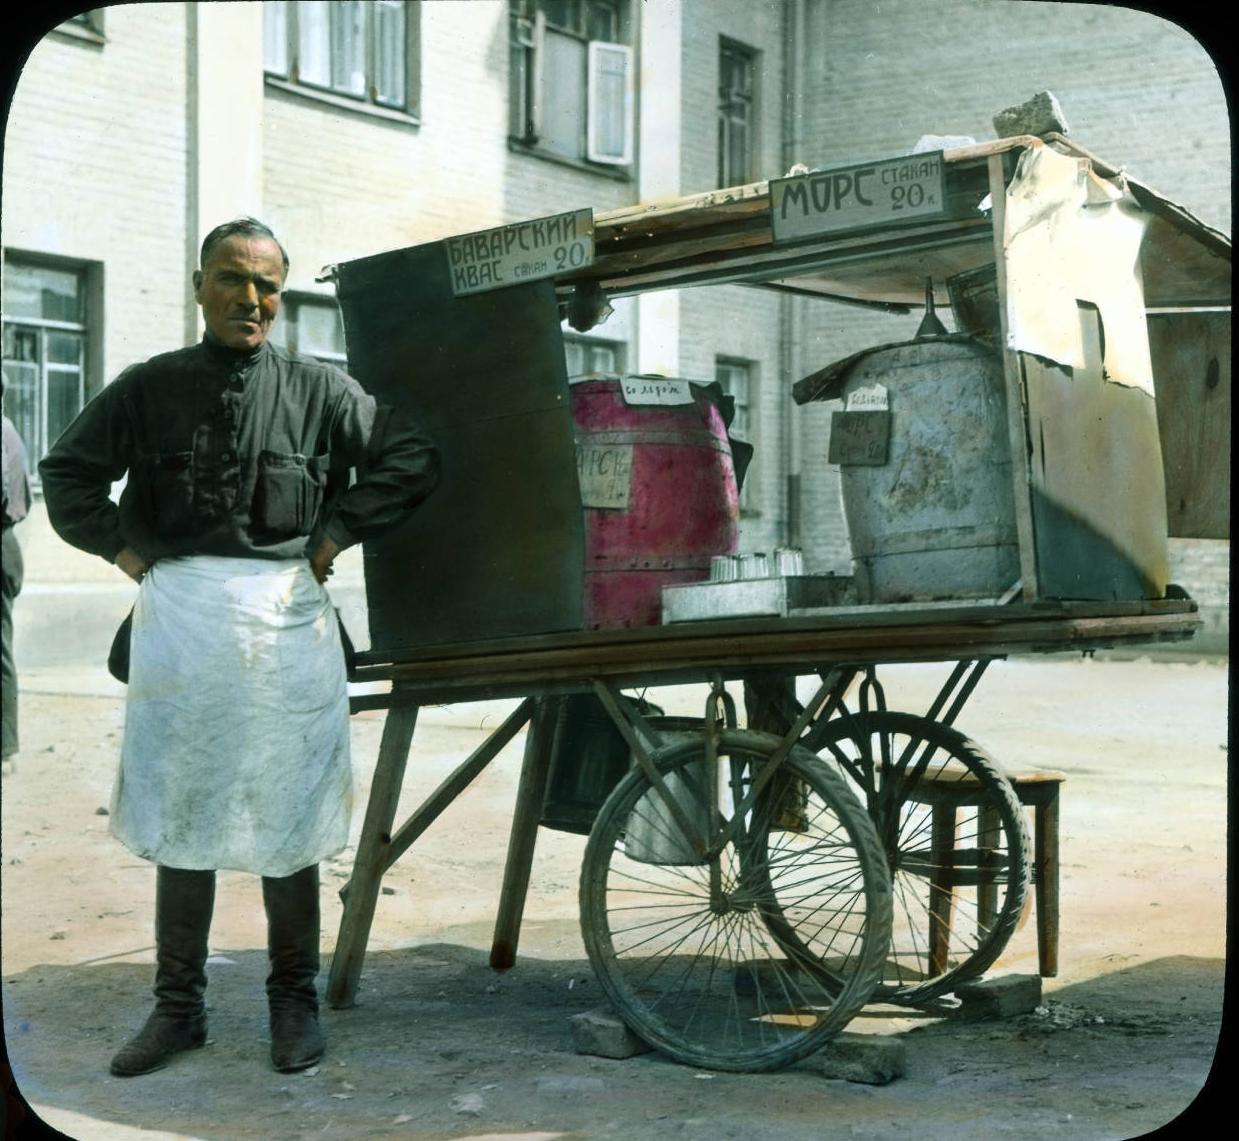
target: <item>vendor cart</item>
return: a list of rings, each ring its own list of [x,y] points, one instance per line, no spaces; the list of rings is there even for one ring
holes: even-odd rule
[[[1003,769],[954,726],[987,664],[1008,654],[1093,649],[1190,638],[1199,621],[1194,602],[1167,580],[1165,534],[1210,534],[1228,526],[1229,503],[1201,471],[1185,425],[1217,391],[1190,391],[1183,354],[1228,355],[1229,240],[1063,138],[1022,136],[863,168],[817,172],[604,215],[567,214],[334,266],[353,372],[372,392],[415,413],[444,448],[445,485],[407,529],[365,550],[372,647],[355,661],[353,707],[388,711],[329,980],[331,1005],[352,1006],[383,874],[522,728],[526,746],[490,963],[497,971],[513,967],[533,852],[555,766],[585,765],[569,749],[564,710],[575,696],[590,694],[621,743],[622,765],[590,812],[580,888],[582,936],[601,985],[625,1022],[648,1043],[691,1065],[731,1070],[771,1070],[822,1046],[871,999],[921,1004],[989,968],[1016,927],[1031,877],[1027,822]],[[562,310],[586,324],[611,295],[730,281],[909,310],[929,292],[1000,360],[1011,541],[1001,589],[905,597],[876,576],[859,596],[781,593],[776,607],[721,608],[734,584],[668,580],[661,625],[589,625],[581,603],[585,543],[559,326]],[[491,698],[520,699],[510,716],[397,828],[395,812],[420,707]],[[927,710],[888,710],[878,671],[889,662],[950,662],[940,694]],[[689,683],[706,686],[701,718],[668,718],[624,690]],[[802,378],[797,401],[839,397],[844,364]],[[549,238],[560,257],[513,263],[504,250]],[[665,601],[674,590],[695,592],[693,607],[673,615]],[[889,170],[897,173],[881,216],[868,212]],[[1040,298],[1029,289],[1050,267],[1063,281]],[[1066,259],[1047,237],[1065,234],[1076,256]],[[512,283],[511,265],[523,263],[537,280]],[[1096,269],[1103,246],[1117,272]],[[861,207],[841,200],[864,184]],[[1066,333],[1053,306],[1070,306]]]

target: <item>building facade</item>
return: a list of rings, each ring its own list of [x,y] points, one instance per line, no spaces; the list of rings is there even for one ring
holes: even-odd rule
[[[988,0],[727,0],[368,0],[352,3],[153,3],[85,11],[39,40],[20,78],[6,124],[3,199],[5,405],[36,458],[88,398],[129,364],[201,335],[189,280],[202,236],[217,222],[245,213],[263,218],[279,233],[293,260],[277,338],[301,351],[343,362],[347,350],[324,266],[457,233],[588,206],[597,211],[779,176],[797,162],[817,168],[906,153],[925,133],[993,138],[992,115],[1042,89],[1055,91],[1077,139],[1229,233],[1229,127],[1223,88],[1206,51],[1184,30],[1149,14],[1109,6]],[[736,286],[650,293],[616,301],[614,315],[586,335],[565,328],[569,373],[610,369],[718,380],[737,398],[738,428],[757,448],[743,501],[742,546],[752,551],[789,543],[804,547],[810,570],[849,569],[836,472],[825,462],[830,408],[793,406],[790,385],[806,373],[866,345],[912,336],[916,321]],[[68,597],[83,598],[82,613],[123,613],[130,589],[114,569],[61,545],[37,508],[22,532],[29,573],[23,641],[35,652],[42,591],[63,612]],[[361,581],[355,556],[336,581],[342,590]],[[1194,550],[1222,566],[1218,545]]]

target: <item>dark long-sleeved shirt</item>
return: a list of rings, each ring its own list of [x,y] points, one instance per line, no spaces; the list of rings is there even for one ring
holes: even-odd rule
[[[151,561],[165,556],[201,554],[279,559],[305,556],[311,539],[324,532],[343,548],[392,528],[435,488],[439,469],[438,451],[405,416],[378,404],[358,383],[337,368],[265,343],[247,355],[230,350],[209,338],[192,347],[164,354],[128,369],[90,402],[38,465],[50,522],[66,542],[112,561],[125,545]],[[118,504],[110,498],[111,484],[127,476]],[[356,468],[357,480],[349,487],[349,468]]]

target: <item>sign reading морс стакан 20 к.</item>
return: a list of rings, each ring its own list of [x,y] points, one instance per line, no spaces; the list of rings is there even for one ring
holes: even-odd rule
[[[774,241],[802,239],[820,234],[894,224],[945,215],[942,153],[930,152],[856,166],[814,172],[769,182]]]
[[[445,242],[454,295],[470,294],[528,282],[576,270],[592,263],[594,254],[592,209],[584,209],[537,219],[517,222],[487,230],[448,238]]]

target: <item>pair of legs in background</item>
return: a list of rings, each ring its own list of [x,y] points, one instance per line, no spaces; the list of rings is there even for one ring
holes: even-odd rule
[[[204,999],[209,933],[215,897],[215,872],[177,869],[160,865],[157,870],[155,1008],[140,1032],[115,1055],[110,1070],[116,1076],[134,1076],[160,1069],[177,1053],[203,1046],[208,1038]],[[314,864],[284,878],[262,877],[263,900],[267,918],[269,971],[266,984],[270,1020],[272,1064],[281,1072],[294,1072],[311,1066],[323,1054],[324,1040],[318,1021],[316,979],[320,965],[320,924],[318,864]]]

